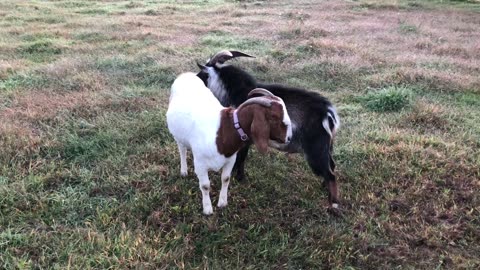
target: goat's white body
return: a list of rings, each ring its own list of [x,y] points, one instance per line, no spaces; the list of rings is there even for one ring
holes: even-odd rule
[[[222,186],[218,206],[222,207],[227,205],[227,197],[228,185],[231,172],[236,159],[236,153],[229,157],[219,153],[216,143],[217,132],[220,126],[220,122],[221,112],[224,108],[211,92],[204,84],[202,80],[193,73],[184,73],[179,76],[172,85],[169,105],[167,113],[167,119],[168,129],[175,139],[178,145],[181,158],[181,175],[187,175],[186,150],[190,148],[193,154],[195,172],[200,180],[200,188],[202,192],[203,212],[208,215],[213,213],[211,202],[209,195],[210,183],[208,176],[208,170],[218,171],[222,168]]]

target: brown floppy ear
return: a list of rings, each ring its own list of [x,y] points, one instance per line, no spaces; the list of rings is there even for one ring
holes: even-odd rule
[[[264,110],[257,109],[255,110],[253,119],[251,127],[251,136],[253,137],[253,141],[256,146],[258,151],[263,154],[267,153],[270,135],[270,126],[266,119],[265,115]]]

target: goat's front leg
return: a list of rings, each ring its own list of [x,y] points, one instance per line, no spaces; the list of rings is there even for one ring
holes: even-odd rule
[[[178,149],[179,149],[181,166],[180,170],[181,176],[187,176],[188,173],[187,168],[187,156],[186,158],[187,151],[187,147],[186,147],[178,142],[177,141]]]
[[[199,180],[199,185],[202,195],[202,200],[203,212],[205,215],[209,215],[213,214],[213,210],[211,201],[209,193],[210,191],[210,182],[208,176],[208,170],[203,168],[203,166],[196,163],[195,164],[195,173],[196,173]]]
[[[230,178],[233,167],[235,163],[236,157],[232,156],[227,164],[223,167],[221,177],[222,185],[221,189],[218,203],[217,207],[223,207],[227,206],[228,192],[228,187],[230,182]]]
[[[245,161],[248,155],[249,148],[251,144],[248,144],[245,146],[237,152],[237,156],[234,168],[236,172],[236,180],[240,182],[245,180]]]

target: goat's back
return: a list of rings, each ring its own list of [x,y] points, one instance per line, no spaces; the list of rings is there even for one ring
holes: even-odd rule
[[[194,73],[184,73],[177,78],[172,85],[169,105],[167,113],[167,124],[170,131],[177,141],[190,148],[194,145],[200,147],[211,147],[215,142],[216,135],[220,122],[220,112],[223,108],[211,92]]]
[[[257,87],[265,88],[277,96],[283,99],[286,105],[288,113],[298,129],[300,128],[309,122],[317,123],[320,125],[323,119],[327,116],[328,108],[333,106],[328,99],[316,92],[299,88],[289,87],[277,84],[270,84],[258,83]]]

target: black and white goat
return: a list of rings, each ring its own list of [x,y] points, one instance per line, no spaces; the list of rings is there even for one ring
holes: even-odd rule
[[[214,94],[223,106],[238,106],[247,99],[251,89],[258,88],[264,88],[283,99],[291,118],[293,131],[292,141],[288,144],[271,143],[271,146],[290,153],[303,152],[311,168],[315,174],[324,178],[324,184],[328,191],[330,205],[334,208],[338,208],[338,191],[334,172],[335,164],[332,156],[333,140],[340,125],[340,121],[335,108],[328,99],[315,92],[276,84],[259,83],[249,74],[240,68],[224,63],[230,59],[237,57],[253,57],[240,52],[223,50],[215,55],[204,65],[198,64],[201,70],[197,75]],[[235,167],[237,171],[236,178],[240,180],[244,179],[244,163],[248,153],[248,146],[239,151]]]
[[[187,164],[186,155],[187,149],[191,149],[193,156],[194,167],[202,194],[203,213],[209,215],[213,213],[212,205],[209,194],[210,186],[208,175],[208,170],[222,171],[221,177],[222,185],[218,203],[218,207],[223,207],[227,205],[227,194],[230,175],[235,162],[238,150],[251,138],[259,151],[263,153],[267,151],[270,139],[278,143],[288,143],[292,136],[291,122],[284,103],[281,98],[276,97],[264,89],[256,89],[251,92],[252,95],[261,95],[261,97],[255,97],[245,102],[236,109],[223,107],[212,93],[194,73],[184,73],[175,80],[172,86],[168,110],[166,115],[168,128],[177,143],[180,154],[181,162],[180,172],[182,176],[187,175]]]

